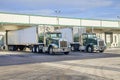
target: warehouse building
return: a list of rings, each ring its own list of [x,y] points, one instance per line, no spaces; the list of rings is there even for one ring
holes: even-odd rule
[[[0,46],[4,45],[7,46],[7,35],[6,37],[7,33],[5,32],[12,30],[24,29],[25,28],[36,26],[36,25],[42,27],[40,28],[44,27],[48,26],[50,30],[54,30],[56,29],[70,27],[68,28],[77,27],[79,30],[79,26],[81,29],[81,27],[86,29],[86,32],[92,32],[96,33],[96,35],[104,40],[105,40],[106,43],[108,47],[120,47],[120,21],[115,20],[111,21],[113,20],[103,20],[89,19],[73,18],[60,17],[50,16],[33,15],[18,14],[4,13],[0,13]],[[78,33],[79,35],[79,31],[78,29]],[[4,39],[3,37],[4,35]]]

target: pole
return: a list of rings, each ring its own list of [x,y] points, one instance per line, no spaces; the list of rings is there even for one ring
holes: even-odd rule
[[[44,26],[44,38],[43,36],[44,39],[43,43],[44,43],[46,47],[46,26],[44,24],[43,28]]]
[[[6,40],[5,49],[8,50],[8,30],[6,30],[6,36],[5,34]]]
[[[118,20],[118,27],[120,27],[120,16],[117,16]],[[120,41],[118,39],[118,46],[120,46]],[[118,38],[120,38],[119,36]],[[119,35],[119,34],[118,33],[118,35]]]
[[[118,20],[119,18],[118,25],[120,28],[120,16],[117,16]]]
[[[58,15],[56,15],[58,28],[60,30],[59,22],[59,18],[58,13],[59,15],[61,11],[59,10],[55,10],[55,13]]]
[[[92,27],[92,33],[94,33],[94,27]]]

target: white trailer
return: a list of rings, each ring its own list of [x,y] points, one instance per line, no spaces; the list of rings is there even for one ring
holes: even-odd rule
[[[51,54],[58,52],[62,52],[66,54],[68,54],[70,50],[69,46],[68,41],[64,40],[66,39],[61,38],[61,33],[59,32],[48,32],[44,33],[43,31],[44,35],[43,37],[45,37],[41,39],[45,40],[43,42],[39,42],[40,40],[38,39],[40,39],[39,35],[40,29],[39,27],[30,27],[32,28],[28,28],[14,31],[8,31],[8,37],[7,35],[8,39],[7,43],[8,45],[8,50],[14,51],[19,50],[23,50],[27,47],[31,49],[30,50],[33,52],[47,52]],[[50,36],[52,37],[49,37]]]
[[[31,44],[37,44],[38,43],[36,31],[36,27],[33,27],[29,28],[20,30],[12,31],[8,31],[7,35],[8,34],[7,38],[8,36],[8,42],[7,40],[8,44],[7,42],[8,46],[8,49],[14,51],[19,50],[17,49],[22,50],[26,48],[26,47],[30,47]]]
[[[59,30],[62,34],[62,37],[68,40],[70,43],[75,42],[80,42],[78,41],[74,41],[74,37],[79,37],[84,33],[86,33],[86,28],[80,27],[74,27],[72,28],[65,28],[57,30],[58,32]]]
[[[62,33],[62,38],[66,39],[69,43],[72,43],[73,41],[73,29],[69,28],[65,28],[57,30]]]

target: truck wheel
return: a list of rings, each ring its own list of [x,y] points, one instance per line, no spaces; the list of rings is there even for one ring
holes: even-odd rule
[[[35,45],[32,49],[32,52],[35,53],[36,52],[36,48]]]
[[[42,53],[44,51],[41,49],[39,49],[39,45],[37,48],[36,46],[36,52],[38,53]]]
[[[64,52],[65,55],[68,55],[70,53],[68,52]]]
[[[71,47],[71,51],[74,51],[74,47],[72,45]]]
[[[42,53],[43,51],[44,50],[40,49],[39,52]]]
[[[36,52],[39,53],[40,52],[39,47],[36,47]]]
[[[8,50],[10,51],[13,51],[13,46],[8,46]]]
[[[93,46],[88,46],[86,51],[90,53],[94,52],[93,51]]]
[[[17,51],[18,49],[18,47],[17,46],[13,46],[13,51]]]
[[[48,52],[50,55],[54,54],[52,45],[50,48],[49,46]]]

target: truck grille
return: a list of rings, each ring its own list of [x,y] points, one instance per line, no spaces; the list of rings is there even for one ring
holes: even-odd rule
[[[99,41],[99,46],[104,46],[104,41]]]
[[[60,41],[60,47],[67,47],[67,41]]]

